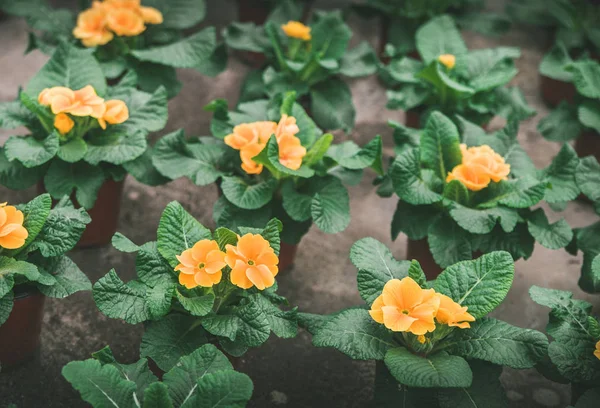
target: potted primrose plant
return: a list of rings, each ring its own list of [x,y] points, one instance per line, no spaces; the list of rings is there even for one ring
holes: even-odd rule
[[[547,140],[565,142],[575,139],[575,149],[580,157],[586,156],[591,154],[600,160],[600,85],[597,80],[600,75],[600,63],[590,59],[581,59],[575,62],[571,60],[565,61],[564,70],[568,73],[577,93],[571,102],[563,101],[547,116],[540,121],[538,129]]]
[[[382,175],[382,142],[379,135],[362,148],[350,141],[334,145],[332,134],[323,134],[298,103],[294,102],[295,96],[292,92],[282,100],[278,98],[241,103],[234,112],[228,112],[227,103],[222,100],[215,101],[205,108],[215,113],[211,127],[214,138],[193,138],[187,141],[181,131],[168,135],[157,143],[153,162],[160,173],[171,179],[188,177],[198,185],[207,185],[216,182],[222,195],[215,204],[213,216],[218,226],[243,226],[260,227],[273,217],[280,219],[283,225],[280,260],[280,269],[285,271],[293,262],[299,242],[313,224],[326,233],[342,232],[350,222],[349,196],[345,184],[353,185],[359,183],[365,168],[370,167]]]
[[[548,342],[546,336],[538,331],[520,328],[487,316],[504,300],[514,280],[514,263],[510,254],[503,251],[492,252],[472,261],[464,261],[450,266],[432,282],[427,282],[424,272],[417,261],[397,261],[383,244],[372,238],[364,238],[355,243],[351,250],[350,258],[358,270],[358,290],[366,305],[347,309],[327,316],[299,313],[299,321],[313,336],[313,344],[317,347],[333,347],[355,360],[376,360],[375,401],[378,407],[413,406],[419,408],[457,407],[465,396],[472,406],[504,406],[506,399],[499,379],[503,366],[519,369],[532,368],[547,354]]]
[[[439,15],[448,14],[455,18],[460,27],[464,29],[476,31],[485,35],[496,36],[503,34],[510,28],[510,20],[505,16],[495,13],[483,12],[485,5],[485,0],[447,0],[425,1],[403,0],[367,0],[366,2],[354,4],[353,9],[361,16],[369,18],[377,17],[381,20],[379,42],[378,47],[379,55],[389,62],[388,58],[400,55],[411,55],[416,58],[415,34],[418,28],[432,18]]]
[[[531,257],[536,242],[549,249],[565,248],[574,236],[571,229],[564,219],[551,224],[542,208],[532,209],[544,200],[557,209],[563,209],[567,202],[576,198],[580,191],[576,182],[576,171],[579,161],[574,150],[566,144],[546,169],[538,171],[517,140],[518,122],[511,122],[504,129],[487,135],[482,128],[460,118],[463,129],[461,135],[451,120],[439,112],[432,112],[424,129],[419,131],[396,125],[397,155],[388,172],[387,178],[378,180],[381,184],[379,195],[389,196],[395,192],[400,199],[392,223],[392,238],[396,239],[401,231],[408,236],[407,259],[418,259],[432,280],[442,269],[459,261],[471,259],[481,253],[502,250],[509,252],[515,260]]]
[[[248,101],[261,99],[290,91],[296,92],[302,105],[320,127],[329,130],[342,129],[347,132],[354,127],[355,111],[350,90],[347,84],[342,80],[341,76],[356,78],[373,74],[377,71],[378,63],[374,50],[365,42],[348,51],[348,46],[352,33],[350,29],[345,23],[340,12],[315,12],[311,25],[307,26],[298,21],[291,21],[278,25],[273,21],[268,21],[261,31],[250,25],[232,24],[225,33],[225,42],[231,49],[259,52],[266,55],[267,63],[260,69],[249,73],[242,86],[241,101]]]
[[[0,365],[5,369],[33,356],[39,346],[45,297],[64,298],[76,292],[91,289],[91,283],[78,267],[65,253],[72,249],[78,241],[90,220],[84,209],[75,209],[66,196],[51,210],[52,199],[47,193],[35,198],[26,204],[15,207],[6,203],[0,204]]]
[[[518,73],[513,60],[520,57],[520,49],[511,47],[501,47],[494,49],[468,50],[454,21],[450,16],[444,15],[432,19],[417,30],[415,40],[421,61],[408,57],[395,58],[382,72],[391,88],[387,93],[389,109],[402,109],[406,111],[406,126],[417,128],[424,124],[429,113],[434,110],[439,110],[448,115],[458,114],[475,123],[485,126],[495,115],[522,120],[536,114],[527,104],[524,97],[518,87],[509,88],[505,86]]]
[[[164,128],[167,118],[167,98],[165,89],[161,87],[151,94],[135,89],[135,73],[127,74],[116,87],[107,87],[99,64],[88,52],[63,42],[48,62],[20,93],[17,101],[0,104],[0,128],[26,127],[30,134],[10,137],[0,151],[0,184],[12,189],[25,189],[37,183],[39,191],[48,191],[56,200],[65,195],[72,196],[74,203],[89,210],[92,222],[80,242],[80,247],[107,244],[116,230],[124,179],[129,172],[141,183],[155,185],[167,182],[151,165],[152,150],[146,139],[149,133]]]
[[[213,345],[207,344],[186,355],[181,357],[175,366],[166,373],[161,381],[149,370],[148,361],[145,357],[132,364],[122,364],[117,361],[108,346],[92,355],[93,358],[83,361],[74,361],[67,364],[62,371],[62,375],[80,394],[82,399],[95,408],[114,407],[146,407],[173,408],[198,406],[213,407],[245,407],[252,395],[253,387],[251,379],[245,374],[235,371],[226,356]]]
[[[206,9],[205,0],[178,0],[175,4],[167,0],[96,0],[91,7],[80,11],[76,18],[72,11],[65,9],[53,9],[45,1],[33,0],[21,0],[17,2],[4,2],[2,7],[9,14],[25,17],[31,28],[27,52],[37,48],[50,56],[60,43],[66,41],[84,49],[92,50],[94,56],[99,62],[106,77],[113,85],[128,71],[136,72],[136,86],[147,92],[154,92],[161,85],[165,87],[169,98],[175,96],[181,88],[181,84],[177,79],[176,68],[193,68],[207,75],[215,76],[225,69],[227,57],[225,47],[217,47],[215,27],[208,27],[188,37],[183,32],[195,26],[205,18]]]
[[[593,407],[594,405],[584,405],[585,400],[593,401],[596,406],[600,397],[600,325],[597,318],[591,314],[592,304],[582,300],[572,299],[572,292],[533,286],[529,292],[534,302],[551,309],[549,320],[546,330],[552,341],[548,348],[548,358],[539,365],[538,369],[544,375],[553,381],[566,384],[571,384],[572,394],[572,404],[576,407]],[[600,273],[600,258],[598,258],[597,268]]]
[[[114,269],[95,283],[93,289],[94,300],[102,313],[109,317],[122,319],[131,324],[145,322],[146,329],[141,342],[141,356],[150,358],[162,372],[171,370],[183,356],[208,343],[215,344],[231,356],[240,357],[251,347],[257,347],[266,342],[272,332],[280,338],[296,337],[297,327],[297,309],[283,310],[279,307],[287,303],[286,299],[276,294],[277,286],[275,277],[278,273],[281,222],[276,219],[270,220],[264,228],[236,228],[239,234],[222,226],[213,233],[198,222],[176,202],[171,202],[164,211],[157,230],[157,240],[138,246],[119,233],[114,236],[113,245],[122,252],[137,252],[136,264],[137,278],[124,284]]]
[[[512,0],[507,7],[507,11],[515,20],[525,24],[533,24],[552,30],[553,44],[549,47],[549,51],[545,54],[540,65],[542,95],[545,101],[552,106],[557,106],[561,101],[573,102],[576,94],[572,79],[572,74],[564,69],[573,57],[577,60],[589,57],[598,60],[600,56],[600,40],[596,32],[600,8],[597,2],[585,0],[564,1],[560,0],[538,0],[516,1]]]

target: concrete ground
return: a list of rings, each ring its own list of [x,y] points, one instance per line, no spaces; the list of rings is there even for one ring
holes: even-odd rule
[[[90,293],[80,293],[61,301],[49,299],[46,304],[40,354],[38,359],[10,372],[0,374],[0,407],[13,403],[22,408],[86,406],[59,373],[68,361],[90,358],[90,353],[109,344],[120,361],[127,362],[137,360],[142,327],[107,318],[97,311]],[[374,363],[353,361],[335,350],[313,348],[308,333],[302,331],[297,338],[290,340],[271,339],[265,346],[250,352],[243,359],[240,370],[252,376],[255,388],[250,407],[368,407],[373,405]],[[396,200],[379,198],[370,182],[374,174],[367,174],[360,185],[351,189],[352,223],[344,233],[328,236],[315,228],[302,240],[294,269],[278,277],[280,292],[303,311],[317,313],[330,313],[361,302],[356,289],[356,271],[348,259],[350,246],[360,238],[371,236],[389,245],[398,259],[405,259],[405,236],[392,243],[390,239],[390,224]],[[533,303],[527,293],[530,286],[536,285],[573,291],[576,297],[590,300],[599,309],[600,299],[583,293],[577,286],[582,256],[572,257],[562,250],[552,251],[538,246],[530,260],[518,262],[515,282],[507,298],[493,315],[515,325],[543,330],[547,322],[548,310]],[[197,187],[185,179],[157,188],[146,187],[129,178],[123,199],[119,231],[139,243],[155,239],[156,226],[163,208],[169,201],[178,200],[205,225],[213,227],[211,208],[217,196],[215,187]],[[537,116],[523,123],[518,138],[539,167],[546,166],[560,146],[544,141],[536,129],[537,122],[549,112],[541,101],[537,69],[547,40],[542,34],[514,28],[509,34],[494,40],[466,33],[469,46],[476,48],[504,45],[521,46],[523,55],[517,63],[521,72],[513,82],[522,87],[528,101],[539,111]],[[183,127],[189,135],[208,135],[210,115],[199,108],[214,98],[227,98],[232,106],[237,99],[239,86],[248,68],[232,57],[227,70],[217,78],[207,78],[191,70],[181,70],[180,77],[184,84],[181,94],[170,102],[168,131]],[[25,22],[11,18],[0,21],[0,101],[15,99],[19,85],[23,87],[47,59],[38,52],[23,57],[27,39]],[[403,112],[385,110],[385,94],[375,77],[353,81],[351,85],[357,112],[357,127],[350,137],[364,141],[379,133],[384,136],[388,153],[391,147],[391,133],[384,123],[389,119],[403,120]],[[551,383],[532,370],[505,370],[501,378],[513,407],[566,407],[571,393],[568,387]],[[135,276],[133,256],[107,248],[73,251],[72,257],[94,282],[114,267],[125,281]],[[221,26],[236,18],[235,0],[209,0],[208,23]],[[597,220],[591,208],[584,203],[574,202],[562,214],[573,227],[586,226]],[[375,41],[379,26],[353,18],[351,22],[356,43],[364,39]],[[1,189],[2,201],[20,202],[33,198],[34,189],[18,192]],[[319,6],[332,7],[332,1],[320,1]],[[0,132],[2,143],[10,133]]]

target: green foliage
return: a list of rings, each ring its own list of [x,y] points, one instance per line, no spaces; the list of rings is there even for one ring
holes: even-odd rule
[[[234,371],[226,357],[214,345],[206,345],[191,351],[179,359],[177,365],[164,374],[162,383],[158,380],[148,367],[148,362],[144,357],[136,363],[125,365],[116,361],[108,347],[94,354],[94,359],[70,362],[62,369],[62,374],[80,394],[82,399],[94,407],[116,406],[123,407],[161,407],[186,407],[190,406],[215,407],[219,406],[236,407],[244,407],[252,395],[253,389],[252,381],[244,374]]]

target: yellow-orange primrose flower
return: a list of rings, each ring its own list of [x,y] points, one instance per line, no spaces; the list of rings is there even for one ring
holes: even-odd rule
[[[455,68],[454,67],[456,63],[456,58],[454,55],[450,54],[443,54],[438,57],[438,61],[449,69]]]
[[[150,24],[161,24],[163,21],[163,16],[160,11],[152,7],[147,7],[141,6],[140,0],[106,0],[102,3],[97,2],[93,3],[95,7],[104,7],[108,11],[119,9],[128,9],[137,13],[141,16],[144,22]]]
[[[230,276],[231,282],[240,288],[247,289],[253,286],[260,290],[270,287],[275,283],[274,277],[277,276],[279,259],[267,240],[260,235],[249,233],[239,238],[236,246],[230,245],[225,246],[227,253],[225,257],[225,261],[232,270]]]
[[[406,277],[401,280],[397,279],[393,279],[387,282],[383,289],[382,295],[375,299],[369,312],[374,320],[385,325],[388,329],[398,332],[409,332],[415,335],[424,335],[425,333],[434,331],[436,326],[434,318],[438,311],[440,300],[436,295],[434,289],[422,289],[411,277]]]
[[[594,354],[599,360],[600,358],[600,342],[599,340],[596,344]]]
[[[115,35],[107,29],[107,16],[104,10],[97,8],[91,8],[80,13],[77,19],[77,24],[72,33],[73,33],[74,37],[81,40],[82,44],[87,47],[93,47],[106,44],[112,40]]]
[[[106,127],[106,123],[113,124],[119,124],[125,122],[129,117],[129,113],[127,105],[123,101],[119,100],[109,100],[105,102],[106,109],[104,115],[98,119],[100,125],[104,130]]]
[[[311,28],[297,21],[288,21],[288,23],[281,26],[281,27],[285,34],[289,37],[300,39],[304,41],[311,41]]]
[[[462,154],[462,163],[471,167],[477,165],[483,167],[488,176],[495,182],[498,182],[506,179],[510,172],[510,165],[506,163],[504,158],[494,151],[490,146],[485,145],[467,148],[466,144],[461,144],[460,147]]]
[[[118,8],[107,13],[107,25],[109,29],[119,36],[136,36],[142,33],[146,28],[144,21],[141,15],[135,11],[125,8]]]
[[[192,248],[183,251],[181,255],[176,256],[180,264],[175,267],[175,271],[179,271],[179,283],[190,289],[198,286],[207,287],[211,287],[221,281],[222,275],[222,270],[226,265],[225,260],[225,253],[220,250],[216,241],[205,239],[197,242]]]
[[[60,134],[64,135],[70,132],[71,130],[74,126],[74,122],[67,114],[63,113],[60,113],[55,116],[54,123],[54,127],[58,130]]]
[[[278,141],[282,136],[287,135],[291,135],[295,136],[299,132],[299,128],[296,122],[297,122],[295,117],[283,114],[279,122],[275,131],[275,134]]]
[[[226,136],[224,140],[225,144],[237,150],[241,150],[248,145],[257,143],[266,144],[268,141],[271,135],[275,134],[277,127],[277,123],[270,121],[261,121],[257,122],[247,123],[235,126],[232,134]]]
[[[440,300],[439,308],[436,316],[436,320],[441,323],[453,327],[458,327],[462,329],[471,327],[469,323],[475,321],[475,318],[467,312],[468,308],[455,302],[448,296],[438,293],[437,295]]]
[[[253,143],[245,146],[240,152],[240,157],[242,161],[242,169],[248,174],[260,174],[263,169],[263,165],[255,162],[252,158],[256,156],[264,149],[265,145],[258,143]]]
[[[305,147],[301,145],[300,139],[290,134],[285,134],[280,138],[278,143],[279,147],[279,160],[282,165],[293,170],[297,170],[301,167],[303,158],[306,155],[307,151]]]
[[[492,179],[490,177],[481,166],[472,166],[461,164],[453,168],[452,172],[448,174],[446,181],[447,182],[454,180],[458,180],[468,189],[472,191],[479,191],[487,187]]]
[[[104,100],[98,96],[92,86],[89,85],[81,89],[74,91],[65,87],[57,87],[44,89],[38,96],[38,101],[43,105],[49,105],[54,114],[64,113],[68,113],[75,116],[91,116],[95,118],[100,118],[104,115],[106,108]]]
[[[13,206],[7,206],[6,203],[0,203],[0,246],[7,249],[16,249],[23,246],[28,236],[28,231],[23,226],[24,216],[22,212]]]

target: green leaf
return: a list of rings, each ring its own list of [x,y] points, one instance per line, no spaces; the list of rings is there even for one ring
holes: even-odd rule
[[[65,256],[61,256],[55,265],[54,269],[50,272],[55,281],[51,286],[39,284],[37,286],[38,288],[45,296],[53,298],[64,298],[80,291],[87,291],[92,289],[91,283],[87,277],[69,257]]]
[[[354,47],[343,55],[340,65],[340,74],[354,78],[371,75],[377,72],[379,61],[375,52],[371,46],[366,42],[361,42],[358,46]]]
[[[47,166],[43,166],[32,168],[26,168],[18,161],[9,162],[6,156],[3,146],[0,150],[0,184],[8,188],[15,190],[21,190],[30,187],[41,179],[47,170]]]
[[[477,319],[482,318],[497,307],[505,298],[512,284],[514,276],[514,262],[509,253],[502,251],[497,251],[482,256],[474,260],[460,262],[449,267],[440,274],[436,280],[434,288],[438,292],[448,296],[461,305],[468,307],[468,312]]]
[[[496,207],[482,210],[474,209],[457,205],[450,210],[450,214],[454,220],[458,223],[460,227],[474,234],[487,234],[491,232],[499,221],[504,232],[511,232],[516,226],[519,219],[519,215],[517,211],[504,207]]]
[[[177,202],[173,201],[167,205],[161,216],[157,233],[158,241],[158,251],[169,263],[173,267],[177,266],[178,262],[176,256],[181,254],[185,250],[190,248],[197,242],[203,239],[211,239],[212,235],[210,231],[202,225],[194,218]]]
[[[168,386],[169,390],[169,394],[177,407],[182,406],[196,396],[200,397],[204,396],[198,392],[198,382],[206,375],[222,371],[231,371],[233,368],[227,357],[212,344],[206,344],[192,352],[192,353],[181,358],[179,362],[168,372],[164,376],[164,384]]]
[[[244,23],[240,22],[233,22],[225,28],[223,35],[227,46],[235,50],[249,51],[251,52],[264,53],[265,48],[269,47],[263,28],[251,22]]]
[[[405,233],[410,240],[420,240],[426,238],[428,234],[429,227],[435,222],[439,215],[439,211],[432,205],[423,205],[415,206],[399,200],[393,217],[391,229],[392,239],[396,240],[400,232]]]
[[[600,201],[600,164],[593,156],[589,156],[581,159],[577,167],[575,174],[577,185],[583,194],[593,201]]]
[[[144,391],[144,401],[143,408],[173,408],[174,406],[172,401],[169,395],[169,389],[164,383],[156,382],[149,385]]]
[[[436,59],[443,54],[451,54],[455,55],[460,65],[460,59],[465,56],[468,52],[467,48],[453,19],[447,15],[444,15],[433,18],[419,28],[416,33],[416,46],[423,61],[427,64]]]
[[[57,154],[59,147],[59,140],[56,133],[52,133],[43,139],[39,140],[32,136],[14,136],[9,138],[6,142],[4,147],[6,156],[9,161],[17,160],[23,164],[26,168],[37,167],[49,161]]]
[[[85,208],[90,210],[94,206],[97,196],[99,190],[105,181],[105,175],[102,168],[83,162],[69,163],[56,159],[52,161],[44,178],[44,186],[54,199],[59,199],[65,196],[71,196],[74,189],[77,202]]]
[[[27,94],[37,96],[43,89],[58,86],[62,86],[77,90],[89,85],[93,86],[98,95],[103,96],[106,92],[106,81],[99,64],[89,49],[81,49],[65,41],[59,45],[49,61],[44,65],[27,85],[26,90]]]
[[[397,347],[389,350],[385,356],[385,363],[391,373],[397,381],[404,385],[411,387],[422,387],[431,388],[436,387],[443,388],[466,387],[471,386],[473,376],[468,364],[463,358],[450,355],[444,352],[439,352],[435,354],[424,357],[418,356],[413,354],[405,348],[401,347]]]
[[[297,321],[297,308],[287,311],[281,310],[275,305],[268,298],[262,294],[253,295],[253,300],[261,307],[269,322],[271,331],[278,337],[283,338],[292,338],[296,337],[298,324]]]
[[[144,0],[144,6],[157,8],[162,13],[164,21],[160,27],[178,29],[178,30],[191,28],[204,19],[206,12],[206,7],[205,0],[170,0],[167,2],[160,0]]]
[[[428,232],[428,242],[430,251],[437,264],[443,268],[454,264],[459,261],[471,259],[473,250],[469,238],[468,233],[459,226],[453,219],[448,216],[438,217],[431,225]]]
[[[313,345],[317,347],[333,347],[352,358],[360,360],[383,360],[388,350],[395,345],[392,332],[388,330],[382,325],[373,320],[366,309],[347,309],[331,317],[313,333]]]
[[[373,168],[380,176],[384,174],[382,161],[383,147],[381,136],[378,135],[366,144],[362,149],[350,141],[344,143],[340,145],[335,145],[331,147],[327,153],[327,156],[332,158],[340,165],[349,169],[363,169],[369,167]],[[346,148],[339,148],[339,146],[346,146]]]
[[[168,371],[175,367],[182,357],[191,354],[201,346],[207,343],[206,333],[201,326],[197,324],[198,320],[194,317],[181,314],[170,314],[159,320],[149,322],[143,335],[140,347],[140,357],[150,357],[161,370]],[[173,373],[168,376],[171,378],[179,377],[180,371],[176,371],[177,374]],[[196,359],[197,356],[191,358]],[[186,362],[185,366],[189,366]]]
[[[214,304],[215,298],[214,294],[209,294],[202,296],[187,297],[182,294],[178,291],[176,291],[177,298],[183,307],[194,316],[198,316],[201,317],[206,315],[211,312]]]
[[[573,233],[566,220],[562,219],[553,224],[549,223],[543,209],[539,208],[530,214],[527,221],[528,229],[532,236],[543,246],[550,249],[558,249],[563,248],[569,244],[573,237]]]
[[[147,147],[146,137],[144,131],[130,132],[125,129],[114,128],[114,131],[107,131],[110,135],[103,135],[101,140],[96,139],[87,144],[87,152],[83,160],[97,167],[102,162],[110,163],[116,165],[120,165],[133,160],[139,157],[146,151]]]
[[[142,155],[131,161],[123,164],[123,169],[134,177],[140,183],[150,186],[156,186],[165,184],[170,180],[161,174],[160,174],[153,164],[151,159],[154,155],[154,148],[149,145]]]
[[[245,180],[235,176],[229,177],[225,175],[222,179],[221,188],[225,197],[233,204],[244,209],[251,210],[261,208],[273,199],[273,195],[277,187],[277,179],[270,178],[252,185],[246,184]]]
[[[459,355],[465,358],[482,360],[503,366],[507,366],[516,369],[532,368],[547,354],[548,340],[544,334],[535,330],[519,328],[502,321],[490,318],[484,318],[471,323],[471,328],[454,331],[450,337],[444,342],[443,349],[454,355]]]
[[[15,129],[22,126],[27,127],[31,126],[37,119],[36,115],[32,112],[18,100],[14,101],[0,103],[0,126],[4,129]]]
[[[382,243],[373,238],[368,237],[358,241],[351,247],[350,256],[351,261],[358,270],[358,289],[361,296],[365,302],[370,306],[383,290],[385,283],[392,279],[401,279],[407,276],[409,268],[411,264],[407,261],[397,261],[393,256],[390,250]]]
[[[426,179],[420,168],[420,152],[418,148],[407,150],[398,155],[392,164],[389,172],[396,192],[400,198],[410,204],[417,205],[432,204],[442,200],[442,196],[433,190],[434,185],[430,182],[433,178]]]
[[[545,176],[550,184],[546,190],[544,199],[549,203],[557,203],[574,200],[579,194],[579,189],[576,182],[577,172],[577,168],[579,164],[579,159],[574,149],[570,145],[565,144],[549,166],[544,171]]]
[[[572,82],[572,73],[567,68],[573,61],[566,47],[560,42],[556,42],[551,50],[544,55],[539,68],[541,74],[547,77],[566,82]]]
[[[576,106],[569,104],[563,100],[558,106],[545,117],[541,119],[538,125],[539,132],[549,141],[562,142],[566,142],[575,139],[580,135],[582,128],[578,118]]]
[[[409,267],[408,272],[408,276],[416,282],[422,287],[426,287],[427,283],[425,274],[420,264],[417,260],[412,260]]]
[[[10,316],[14,303],[14,296],[12,291],[9,291],[6,295],[0,298],[0,325],[4,324]]]
[[[124,129],[129,132],[136,132],[141,131],[152,132],[161,130],[166,126],[168,114],[167,105],[167,94],[166,89],[162,86],[160,86],[151,93],[142,92],[136,89],[130,88],[126,95],[120,96],[124,101],[129,109],[130,115],[128,119],[124,123],[113,128],[114,132],[119,132]]]
[[[3,248],[2,253],[4,256],[13,257],[25,249],[34,241],[42,229],[50,213],[52,201],[48,194],[42,194],[24,205],[21,209],[24,217],[23,226],[28,231],[28,236],[26,239],[24,244],[19,248],[11,250]]]
[[[136,386],[134,382],[129,381],[122,377],[118,369],[112,365],[108,364],[103,366],[96,360],[90,359],[83,361],[76,361],[68,363],[62,370],[62,374],[65,378],[80,394],[83,400],[96,407],[132,407],[136,406],[134,400]]]
[[[74,163],[83,159],[86,154],[88,147],[87,143],[81,138],[73,138],[66,143],[61,145],[57,153],[58,157],[65,162]]]
[[[214,27],[208,27],[186,38],[170,44],[141,49],[132,51],[132,55],[141,61],[158,63],[177,68],[193,68],[208,60],[211,56],[216,46],[216,33]]]
[[[114,248],[122,252],[131,253],[139,251],[141,247],[132,242],[132,241],[121,233],[117,231],[112,238],[111,242]]]
[[[424,130],[421,134],[420,144],[421,162],[427,167],[435,171],[436,175],[444,180],[449,172],[462,161],[462,156],[459,145],[459,135],[458,130],[451,120],[446,117],[442,114],[436,111],[429,116]]]
[[[428,98],[432,95],[432,91],[421,84],[405,84],[400,91],[388,90],[386,94],[388,101],[386,107],[389,109],[402,109],[406,111],[410,111],[423,105]]]
[[[468,205],[469,201],[469,192],[465,185],[461,182],[457,180],[452,180],[444,186],[443,196],[448,199],[458,204]]]
[[[23,277],[29,280],[35,280],[38,278],[39,274],[38,268],[34,264],[24,261],[18,261],[12,258],[1,256],[0,259],[0,297],[3,297],[12,290],[14,283],[14,274],[23,275]]]
[[[337,233],[346,229],[350,222],[350,205],[348,192],[339,179],[332,178],[313,196],[311,204],[311,211],[312,219],[319,229],[327,233]]]
[[[570,69],[572,72],[573,78],[573,82],[578,92],[583,96],[594,99],[600,99],[600,65],[598,62],[591,60],[582,60],[574,62],[570,65]]]
[[[175,283],[176,274],[166,259],[159,253],[156,242],[149,242],[138,248],[138,254],[135,262],[137,275],[140,281],[151,287],[161,286],[161,284]]]
[[[303,162],[308,168],[315,164],[319,162],[325,155],[331,145],[333,138],[332,134],[328,133],[319,138],[315,142],[307,152],[306,156],[303,158]]]
[[[286,212],[294,221],[303,222],[312,219],[311,208],[311,204],[313,199],[313,195],[304,194],[297,191],[294,182],[290,180],[284,183],[281,188],[282,198],[283,199],[282,204]]]
[[[338,78],[333,77],[325,81],[321,82],[310,89],[312,115],[316,123],[322,128],[329,130],[341,129],[348,133],[354,127],[355,115],[356,115],[355,108],[352,102],[352,94],[347,84]]]
[[[591,128],[600,133],[600,102],[596,101],[584,100],[579,107],[577,113],[580,121],[585,127]]]
[[[511,120],[524,120],[536,114],[536,111],[528,105],[526,100],[520,88],[515,86],[513,87],[498,87],[494,92],[494,96],[496,99],[496,114]]]
[[[102,313],[111,318],[122,319],[131,324],[135,324],[151,319],[151,314],[146,299],[146,292],[141,288],[127,285],[119,278],[113,268],[109,273],[96,282],[93,287],[93,295],[95,303]]]
[[[351,29],[345,23],[339,10],[332,12],[320,12],[316,14],[316,21],[311,25],[311,29],[312,41],[311,39],[312,52],[317,53],[321,60],[326,59],[331,59],[338,60],[343,57],[346,52],[352,33]]]
[[[196,407],[203,408],[222,407],[243,408],[250,399],[253,391],[253,385],[251,379],[245,374],[234,371],[221,371],[210,374],[207,374],[198,381],[198,395]]]
[[[533,178],[525,177],[517,180],[506,182],[502,181],[499,183],[501,189],[503,188],[507,189],[503,193],[495,197],[493,201],[496,201],[510,208],[528,208],[535,205],[543,199],[547,185],[547,183],[539,181]],[[484,208],[489,206],[485,203],[479,205],[479,207]]]

